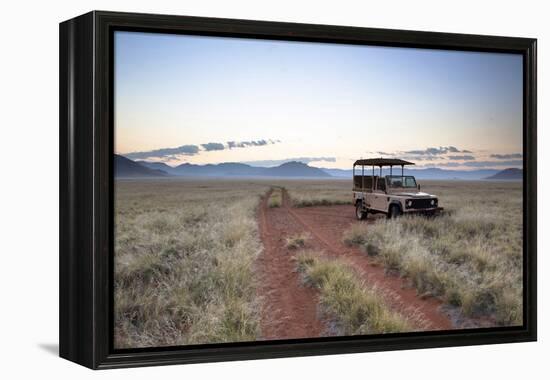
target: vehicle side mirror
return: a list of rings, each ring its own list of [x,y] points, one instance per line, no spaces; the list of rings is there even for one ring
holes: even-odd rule
[[[417,185],[418,189],[419,192],[421,190],[421,186],[419,185]]]

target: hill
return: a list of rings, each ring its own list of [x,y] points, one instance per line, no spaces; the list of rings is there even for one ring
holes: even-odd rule
[[[523,171],[522,169],[512,168],[507,168],[493,175],[486,178],[486,179],[491,180],[522,180],[523,178]]]
[[[140,161],[134,161],[134,162],[153,170],[159,170],[169,174],[172,174],[174,168],[162,162],[152,162],[144,161],[138,160]]]
[[[247,164],[230,162],[225,163],[200,165],[187,163],[172,167],[164,163],[140,161],[138,163],[150,169],[161,170],[172,175],[178,176],[235,177],[309,177],[307,178],[319,177],[324,178],[331,177],[331,175],[322,170],[300,162],[288,162],[278,166],[269,168],[252,166]]]
[[[263,176],[290,177],[331,177],[331,175],[324,171],[318,168],[307,166],[309,165],[296,161],[284,163],[276,167],[269,168],[265,168],[262,172]]]
[[[173,168],[173,174],[181,176],[214,176],[218,177],[233,176],[254,176],[261,175],[262,168],[253,167],[249,165],[240,163],[228,163],[212,164],[200,165],[185,163]]]
[[[114,167],[115,177],[120,178],[155,177],[163,177],[168,175],[167,173],[161,170],[153,169],[149,168],[131,160],[123,156],[115,154]]]

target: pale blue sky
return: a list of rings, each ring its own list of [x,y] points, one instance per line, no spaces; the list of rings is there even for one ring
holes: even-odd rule
[[[325,159],[308,161],[314,166],[348,168],[351,162],[360,157],[380,156],[379,152],[400,156],[409,156],[430,166],[467,168],[476,167],[472,161],[484,162],[483,167],[517,166],[496,164],[503,159],[490,156],[522,153],[522,55],[363,46],[123,32],[115,32],[115,149],[117,153],[156,152],[135,154],[133,158],[165,160],[174,165],[183,162],[202,163],[272,161],[300,157]],[[455,147],[467,160],[450,159],[451,150],[441,153],[409,154],[405,152],[424,150],[431,147]],[[182,149],[180,155],[167,155],[163,149],[195,145],[199,150]],[[229,150],[228,141],[263,143],[235,144]],[[207,143],[219,143],[215,145],[200,146]]]

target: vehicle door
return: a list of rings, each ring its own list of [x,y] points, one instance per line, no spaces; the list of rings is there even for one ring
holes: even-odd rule
[[[373,200],[371,208],[381,211],[386,212],[388,209],[387,200],[386,185],[385,178],[378,177],[375,183],[376,184],[375,188],[373,192]]]

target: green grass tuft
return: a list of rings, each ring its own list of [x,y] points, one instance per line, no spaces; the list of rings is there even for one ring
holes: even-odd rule
[[[342,335],[371,334],[411,331],[411,327],[405,318],[389,309],[385,304],[383,300],[375,291],[367,290],[365,286],[351,269],[337,260],[318,259],[318,254],[308,252],[302,252],[297,256],[298,270],[303,273],[305,283],[320,290],[320,304],[329,317],[335,319]]]

